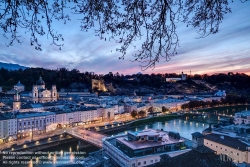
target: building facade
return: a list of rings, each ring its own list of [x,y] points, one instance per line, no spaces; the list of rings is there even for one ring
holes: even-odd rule
[[[26,113],[20,113],[16,114],[17,124],[17,136],[18,138],[31,137],[35,134],[41,134],[50,131],[55,130],[57,127],[55,116],[55,113],[51,112],[28,112]]]
[[[151,129],[147,129],[140,132],[130,132],[126,135],[123,135],[114,137],[110,137],[103,139],[103,145],[104,155],[110,158],[111,162],[118,164],[122,167],[141,167],[151,165],[155,163],[160,161],[160,155],[165,154],[173,155],[172,153],[177,155],[188,151],[191,149],[186,149],[185,144],[185,140],[181,138],[177,133],[160,131]]]
[[[222,155],[220,156],[224,156],[226,155],[231,158],[234,162],[239,163],[250,163],[250,145],[236,138],[235,138],[228,136],[221,135],[215,134],[209,134],[204,136],[204,145],[215,151],[216,151],[216,153]]]
[[[246,110],[247,111],[243,111],[236,113],[235,112],[234,123],[237,124],[250,124],[250,111]]]
[[[20,92],[25,90],[25,86],[24,85],[20,83],[20,81],[15,85],[14,86],[14,90],[18,90],[16,91]]]
[[[37,81],[35,86],[34,84],[31,93],[30,91],[30,96],[34,102],[43,102],[56,101],[58,96],[57,89],[56,90],[56,85],[52,85],[52,86],[51,90],[47,90],[45,86],[45,82],[41,79],[43,78],[41,76],[38,81]]]

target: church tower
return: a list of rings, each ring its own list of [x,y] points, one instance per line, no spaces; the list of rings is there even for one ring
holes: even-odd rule
[[[51,93],[51,97],[54,98],[58,97],[57,96],[57,92],[56,85],[52,85]]]
[[[16,94],[14,96],[13,107],[13,111],[19,111],[21,108],[20,95],[18,94],[18,90],[16,90]]]
[[[32,91],[32,98],[38,98],[38,87],[35,85],[34,84]]]

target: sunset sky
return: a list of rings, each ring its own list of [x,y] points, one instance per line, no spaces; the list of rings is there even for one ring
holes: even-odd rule
[[[80,31],[80,23],[77,19],[78,15],[65,25],[56,25],[54,28],[64,35],[64,46],[61,51],[57,47],[50,45],[51,39],[45,36],[40,39],[43,51],[37,51],[30,45],[29,36],[23,33],[23,44],[16,43],[11,47],[6,47],[7,39],[0,35],[0,62],[13,63],[29,67],[41,67],[51,69],[55,69],[64,67],[70,69],[78,69],[82,72],[87,71],[92,71],[99,74],[105,74],[109,72],[118,72],[121,74],[131,74],[139,72],[146,73],[179,73],[183,72],[188,74],[191,69],[192,74],[210,74],[224,72],[242,72],[250,75],[250,2],[241,3],[237,1],[231,4],[232,13],[226,15],[220,27],[218,34],[207,36],[209,37],[197,39],[198,35],[194,29],[180,24],[177,30],[180,41],[180,46],[177,50],[178,54],[171,58],[169,62],[162,61],[158,63],[154,69],[149,69],[145,71],[140,70],[139,63],[131,62],[132,58],[128,54],[124,60],[119,60],[120,53],[115,51],[118,46],[115,42],[103,41],[94,35],[94,31],[86,32]],[[2,35],[2,29],[0,32]]]

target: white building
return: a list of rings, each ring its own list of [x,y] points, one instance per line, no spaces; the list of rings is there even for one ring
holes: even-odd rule
[[[0,143],[3,142],[7,142],[11,140],[16,139],[17,135],[16,137],[17,131],[17,119],[14,118],[12,113],[5,113],[0,116]]]
[[[225,90],[217,90],[219,91],[215,93],[214,96],[225,97],[226,95],[226,94]]]
[[[37,81],[35,86],[34,84],[31,93],[30,91],[30,96],[34,102],[41,102],[56,101],[58,96],[57,89],[56,90],[56,85],[52,85],[52,86],[51,90],[47,90],[45,87],[45,83],[42,79],[42,77],[40,77],[38,81]]]
[[[18,90],[16,91],[20,92],[25,90],[25,86],[24,85],[20,83],[20,81],[15,85],[14,86],[14,90]]]
[[[209,134],[204,136],[204,145],[215,151],[216,151],[217,154],[223,154],[229,156],[234,162],[241,163],[250,163],[250,146],[248,143],[244,142],[243,142],[239,139],[228,136],[221,135],[215,134]]]
[[[159,100],[153,103],[153,106],[156,107],[160,108],[160,109],[164,106],[170,110],[174,111],[181,110],[181,106],[184,104],[189,102],[190,101],[180,100],[181,99],[167,98],[169,99]]]
[[[124,106],[124,112],[127,113],[131,113],[134,109],[136,112],[137,108],[137,104],[131,103],[126,103]]]
[[[172,156],[178,155],[190,151],[190,149],[186,149],[185,144],[185,140],[179,137],[179,133],[159,131],[149,129],[138,132],[130,132],[126,135],[122,135],[113,137],[108,137],[103,139],[103,145],[104,155],[112,160],[110,161],[117,164],[122,167],[141,167],[151,165],[155,163],[160,161],[160,156],[163,154],[168,154]]]
[[[124,105],[120,105],[119,103],[118,108],[118,113],[120,114],[124,113]]]
[[[57,127],[74,126],[76,126],[80,124],[87,123],[93,121],[100,120],[101,118],[101,116],[99,116],[98,111],[95,107],[81,107],[80,109],[74,110],[68,110],[56,111],[56,119]]]
[[[41,134],[45,132],[51,131],[56,129],[57,126],[56,121],[56,117],[54,112],[29,112],[25,113],[20,113],[16,114],[17,124],[17,134],[18,138],[21,138],[30,136],[30,137],[34,134]]]
[[[97,108],[97,116],[102,117],[103,122],[104,121],[113,120],[114,118],[115,113],[113,112],[115,111],[113,107],[111,106],[107,106],[103,108]]]
[[[181,77],[179,78],[166,78],[166,82],[174,82],[184,80],[186,80],[187,76],[187,75],[182,72]]]
[[[234,119],[234,123],[237,124],[250,124],[250,111],[246,110],[247,111],[240,111],[242,112],[235,113]]]

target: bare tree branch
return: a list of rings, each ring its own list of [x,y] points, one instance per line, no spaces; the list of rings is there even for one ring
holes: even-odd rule
[[[142,62],[141,69],[154,68],[156,64],[162,60],[168,61],[177,53],[177,49],[179,45],[179,39],[176,31],[177,27],[177,22],[183,22],[197,29],[199,37],[205,37],[211,34],[218,33],[220,24],[221,24],[226,14],[231,12],[228,0],[187,0],[183,1],[179,0],[55,0],[51,1],[47,0],[0,0],[0,26],[4,32],[3,36],[8,39],[7,46],[12,46],[14,42],[22,43],[22,37],[18,31],[24,29],[30,38],[30,44],[38,50],[42,50],[42,46],[39,42],[39,37],[46,34],[48,39],[52,39],[52,45],[58,46],[60,50],[64,40],[63,36],[53,29],[53,22],[62,20],[65,25],[70,19],[70,15],[77,14],[81,17],[81,31],[87,31],[94,28],[96,34],[102,40],[114,40],[121,45],[115,50],[121,53],[120,59],[124,59],[127,54],[131,54],[134,59],[130,61]],[[136,41],[140,41],[142,46],[137,46]],[[242,3],[248,0],[241,0]]]

